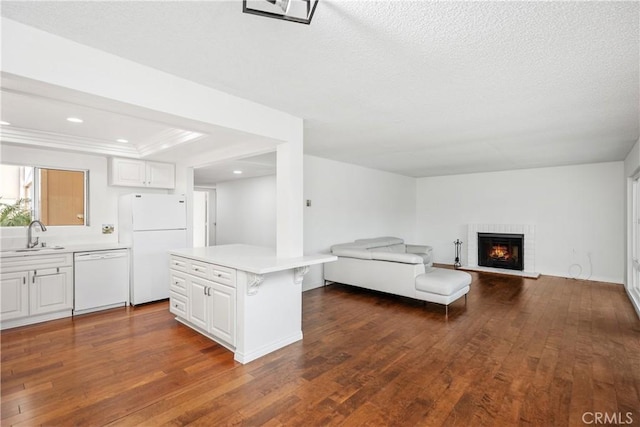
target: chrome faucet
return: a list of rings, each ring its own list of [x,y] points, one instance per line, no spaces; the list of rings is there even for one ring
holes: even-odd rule
[[[32,220],[28,227],[28,237],[27,248],[32,248],[36,247],[39,243],[39,237],[35,237],[35,242],[32,241],[32,231],[34,224],[40,226],[41,230],[43,232],[47,230],[47,229],[44,224],[43,224],[38,220]]]

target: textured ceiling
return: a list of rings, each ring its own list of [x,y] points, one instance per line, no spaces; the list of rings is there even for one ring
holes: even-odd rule
[[[241,2],[20,2],[2,1],[3,16],[158,69],[294,114],[305,119],[305,153],[412,176],[423,176],[622,160],[639,137],[639,2],[365,2],[320,0],[311,26],[241,14]]]

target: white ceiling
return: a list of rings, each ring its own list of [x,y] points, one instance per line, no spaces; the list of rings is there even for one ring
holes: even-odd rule
[[[110,148],[122,155],[137,156],[139,152],[143,152],[160,141],[161,145],[156,149],[170,148],[169,140],[175,137],[191,140],[202,138],[205,134],[173,128],[165,123],[149,121],[117,112],[112,112],[83,105],[3,88],[1,93],[2,119],[11,124],[3,129],[3,134],[14,136],[25,134],[25,139],[33,135],[29,134],[48,135],[58,135],[62,138],[72,137],[88,149]],[[78,118],[84,121],[81,124],[70,122],[66,118]],[[125,139],[126,143],[118,142],[118,139]]]
[[[61,150],[86,152],[111,156],[142,158],[175,163],[178,158],[186,164],[207,169],[196,174],[195,185],[210,186],[216,184],[210,180],[216,178],[218,182],[275,174],[275,147],[279,141],[166,114],[27,79],[4,73],[1,73],[0,103],[2,120],[10,123],[0,127],[2,143],[27,145]],[[262,161],[240,161],[236,159],[214,163],[209,159],[224,157],[230,147],[241,147],[248,152],[272,152],[273,164],[267,169]],[[68,117],[81,118],[83,123],[68,122]],[[244,166],[242,175],[233,174],[240,166]],[[125,138],[126,143],[117,141]]]
[[[227,161],[212,164],[206,167],[194,169],[194,185],[201,187],[214,187],[219,183],[234,180],[260,177],[272,175],[276,175],[276,152],[273,152]],[[242,174],[235,174],[234,171],[240,171]]]
[[[412,176],[425,176],[622,160],[639,137],[639,64],[640,4],[636,2],[495,2],[321,1],[310,26],[242,14],[240,1],[168,2],[1,2],[3,16],[164,71],[305,118],[305,153]],[[196,130],[164,122],[174,129]]]

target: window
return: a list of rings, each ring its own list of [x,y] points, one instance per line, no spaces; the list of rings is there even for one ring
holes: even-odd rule
[[[47,226],[78,226],[89,225],[86,218],[87,208],[87,190],[88,171],[45,168],[30,166],[0,165],[0,226],[26,226],[34,219],[38,219]]]

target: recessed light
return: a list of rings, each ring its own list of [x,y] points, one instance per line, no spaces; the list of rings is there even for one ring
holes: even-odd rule
[[[121,139],[123,138],[115,140],[120,143],[128,143],[129,141],[125,139]]]
[[[68,117],[66,120],[73,123],[83,123],[83,120],[79,118],[75,117]]]
[[[6,126],[10,126],[8,125],[12,124],[6,121],[0,121],[0,125]]]
[[[241,174],[244,173],[240,170],[234,170],[233,173],[236,174]]]

